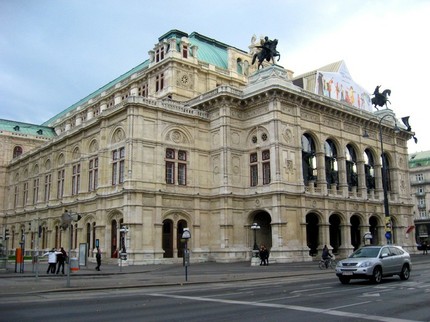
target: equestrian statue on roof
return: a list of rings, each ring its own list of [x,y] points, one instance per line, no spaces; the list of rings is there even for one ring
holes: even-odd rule
[[[268,62],[272,61],[272,64],[275,64],[274,57],[278,57],[278,62],[280,59],[280,54],[277,50],[276,48],[278,43],[278,39],[271,40],[266,36],[265,38],[260,40],[260,45],[255,45],[252,47],[260,49],[258,52],[254,53],[252,61],[252,64],[254,64],[258,57],[258,69],[263,68],[263,64],[264,60],[268,61]],[[255,42],[256,38],[254,36],[253,38],[253,42]]]
[[[385,89],[381,94],[379,91],[381,85],[378,86],[376,86],[376,87],[373,94],[374,96],[371,100],[372,103],[377,110],[379,110],[377,106],[383,107],[385,104],[386,108],[388,108],[387,103],[392,103],[388,100],[388,96],[392,95],[391,94],[391,90],[389,89]]]

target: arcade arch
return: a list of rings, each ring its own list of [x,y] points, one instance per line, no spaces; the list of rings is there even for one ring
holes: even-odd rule
[[[271,215],[267,212],[263,210],[259,210],[250,214],[250,224],[257,223],[260,227],[260,229],[256,231],[257,243],[259,245],[265,245],[266,248],[270,250],[272,246],[272,240]]]
[[[162,248],[164,252],[163,258],[182,258],[184,253],[184,244],[181,239],[184,229],[189,227],[190,220],[188,215],[183,213],[171,213],[166,215],[162,223]]]

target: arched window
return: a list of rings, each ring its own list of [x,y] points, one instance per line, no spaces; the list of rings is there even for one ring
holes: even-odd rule
[[[243,64],[241,58],[237,58],[237,73],[240,75],[244,74],[243,73]]]
[[[358,185],[357,164],[357,159],[356,154],[354,149],[351,145],[347,145],[345,151],[346,155],[346,168],[347,182],[349,190],[351,191],[352,187],[357,187]]]
[[[309,134],[303,134],[302,137],[302,157],[303,177],[305,185],[308,185],[309,181],[317,181],[316,156],[315,143]]]
[[[324,145],[325,159],[325,163],[326,177],[327,185],[329,188],[334,184],[338,185],[339,181],[338,180],[338,169],[337,154],[337,150],[335,145],[333,141],[329,140],[327,140]]]
[[[21,155],[22,155],[23,151],[22,147],[20,146],[15,146],[13,152],[13,158],[15,158]]]
[[[386,183],[386,191],[391,191],[391,181],[390,168],[390,164],[389,159],[386,153],[384,153],[381,157],[382,169],[381,167],[382,175],[383,185],[385,181]],[[386,171],[385,169],[386,167]]]
[[[368,191],[375,188],[374,160],[372,152],[368,149],[366,149],[363,156],[364,158],[364,165],[365,177],[366,187]]]

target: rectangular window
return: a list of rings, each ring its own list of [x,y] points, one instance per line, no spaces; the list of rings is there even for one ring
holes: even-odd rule
[[[15,186],[14,193],[14,207],[16,208],[18,206],[19,190],[18,186]]]
[[[424,177],[423,174],[418,174],[416,175],[416,179],[419,183],[420,182],[424,181]]]
[[[37,179],[34,179],[33,184],[33,204],[36,204],[38,200],[39,188],[39,178],[35,178]]]
[[[182,150],[176,151],[173,149],[167,148],[165,156],[166,161],[165,166],[166,179],[166,183],[170,184],[174,184],[177,182],[178,185],[186,185],[187,179],[187,152]],[[175,176],[177,172],[177,177]]]
[[[250,156],[250,185],[253,186],[257,186],[258,182],[258,166],[257,162],[258,160],[257,153],[251,153]]]
[[[59,199],[63,197],[64,191],[64,180],[65,170],[63,169],[61,170],[59,170],[57,174],[57,198]]]
[[[156,52],[156,62],[160,62],[159,61],[164,59],[164,47],[161,47],[157,49]]]
[[[23,194],[23,205],[25,206],[27,204],[28,198],[28,182],[26,182],[24,183]]]
[[[169,159],[175,159],[175,151],[172,149],[166,149],[166,158]]]
[[[166,162],[166,183],[169,184],[173,184],[175,183],[174,179],[175,171],[175,163],[173,162]]]
[[[182,161],[186,161],[187,160],[186,153],[185,151],[180,151],[182,150],[178,151],[178,160]]]
[[[123,183],[124,182],[125,174],[125,149],[123,146],[121,149],[120,147],[120,152],[119,169],[119,183]]]
[[[44,189],[45,189],[44,194],[44,201],[47,202],[48,202],[50,198],[51,182],[51,174],[47,174],[46,176],[45,174],[45,178]]]
[[[263,162],[262,164],[263,178],[263,184],[268,184],[271,182],[270,163],[270,150],[264,150],[266,151],[262,151],[262,158]]]
[[[162,73],[156,76],[156,92],[157,92],[161,91],[164,87],[164,74]]]
[[[183,58],[187,58],[188,56],[188,47],[187,45],[183,45],[182,52],[182,54]]]
[[[73,164],[72,181],[72,195],[76,195],[79,193],[80,187],[80,164],[75,164],[74,166]]]
[[[187,159],[187,155],[186,151],[183,151],[179,150],[178,153],[178,184],[181,185],[186,185],[186,175],[187,165],[186,163]]]
[[[250,182],[251,186],[257,186],[258,182],[258,165],[251,165],[250,168]]]
[[[89,191],[93,191],[97,189],[98,185],[98,157],[96,157],[94,158],[89,160]]]
[[[148,87],[146,83],[142,84],[141,85],[138,89],[138,96],[147,97],[148,97]]]
[[[112,151],[112,185],[115,185],[120,184],[124,182],[125,164],[125,148],[123,147],[116,150]]]
[[[186,164],[180,163],[178,165],[178,184],[181,185],[186,185]]]
[[[270,166],[270,162],[266,162],[262,164],[263,170],[263,184],[269,184],[271,181]]]

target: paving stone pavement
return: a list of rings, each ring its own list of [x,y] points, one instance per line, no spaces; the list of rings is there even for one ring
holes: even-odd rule
[[[38,273],[36,275],[36,266],[29,262],[24,263],[24,268],[18,265],[15,273],[15,262],[8,263],[7,270],[0,270],[0,295],[47,292],[58,291],[66,289],[75,290],[134,287],[139,286],[174,285],[198,283],[224,282],[268,278],[285,277],[310,274],[334,274],[332,270],[319,270],[317,261],[275,264],[264,266],[252,266],[249,262],[221,263],[210,262],[190,264],[187,268],[180,264],[139,265],[121,266],[114,264],[102,264],[100,271],[95,270],[95,264],[91,263],[87,266],[72,272],[67,277],[67,264],[65,274],[46,274],[47,262],[39,263]]]
[[[305,277],[309,275],[323,274],[336,278],[333,269],[320,270],[318,266],[318,259],[313,261],[288,263],[274,263],[267,266],[251,266],[251,262],[219,263],[212,262],[200,263],[192,263],[186,268],[181,264],[138,265],[122,266],[115,264],[102,264],[101,271],[95,270],[95,264],[91,263],[68,275],[45,274],[48,264],[44,262],[39,264],[38,274],[31,262],[25,262],[22,274],[19,265],[15,273],[15,262],[9,262],[6,270],[0,270],[0,297],[11,295],[51,292],[68,290],[72,291],[123,288],[156,286],[161,285],[178,285],[202,283],[224,283],[234,281],[287,277]],[[430,257],[416,254],[411,256],[413,262],[430,262]]]

